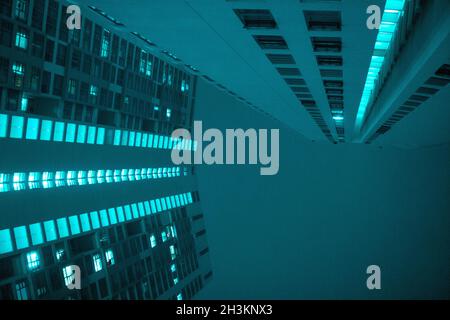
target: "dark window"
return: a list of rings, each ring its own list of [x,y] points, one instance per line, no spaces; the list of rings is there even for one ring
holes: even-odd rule
[[[270,35],[253,35],[254,38],[258,44],[262,49],[288,49],[287,43],[286,42],[283,37],[279,36]]]
[[[316,52],[341,52],[342,43],[340,38],[328,37],[312,37],[313,50]]]
[[[63,76],[57,75],[55,73],[54,77],[53,86],[53,95],[60,96],[62,95],[63,89]]]
[[[53,62],[54,48],[54,42],[51,40],[47,39],[46,45],[45,56],[45,60],[48,62]]]
[[[42,31],[44,14],[45,6],[45,0],[35,0],[34,3],[32,15],[32,26],[37,29]]]
[[[44,36],[40,34],[36,33],[33,34],[32,51],[32,55],[36,57],[41,58],[43,57],[44,49]]]
[[[317,56],[317,61],[320,66],[342,66],[343,62],[342,57],[336,56]]]
[[[56,64],[63,66],[65,66],[66,62],[67,48],[65,45],[59,44],[58,47],[56,60]]]
[[[134,50],[135,46],[131,44],[129,44],[128,49],[127,62],[127,66],[131,68],[132,70],[133,64],[133,60]]]
[[[295,64],[295,60],[292,55],[286,54],[267,54],[268,59],[274,64]]]
[[[46,27],[46,34],[50,35],[51,36],[56,36],[57,21],[58,13],[58,3],[54,0],[50,0],[48,6],[47,16]]]
[[[71,103],[67,102],[64,103],[63,114],[63,119],[70,120],[71,120],[72,116],[72,108],[73,108]]]
[[[9,17],[11,16],[12,0],[0,0],[0,13],[1,15],[5,15]]]
[[[30,80],[30,86],[31,90],[38,91],[40,87],[40,75],[41,71],[40,69],[36,67],[32,67],[32,70]]]
[[[83,113],[84,109],[83,105],[77,104],[75,108],[75,112],[74,119],[76,121],[82,121],[83,119]]]
[[[64,6],[64,4],[61,8],[61,14],[59,35],[59,39],[66,42],[68,41],[68,33],[69,29],[67,28],[66,21],[67,20],[63,18],[66,16],[67,8],[67,6]]]
[[[75,29],[68,31],[68,36],[69,42],[77,47],[81,46],[80,45],[80,42],[81,30]]]
[[[243,24],[244,28],[251,29],[273,29],[277,28],[277,24],[274,18],[269,10],[261,9],[234,9],[235,13]]]
[[[86,107],[85,117],[85,121],[89,122],[93,122],[93,116],[94,110],[93,112],[93,107],[88,107],[90,106]]]
[[[83,72],[87,74],[89,74],[91,73],[92,63],[92,57],[90,55],[86,54],[84,55],[83,64]]]
[[[93,73],[96,78],[100,78],[101,74],[101,61],[98,59],[94,59],[94,69]]]
[[[92,23],[90,20],[86,19],[85,21],[83,31],[84,29],[83,42],[83,49],[87,51],[90,51],[91,44],[92,28]]]
[[[109,80],[111,83],[115,83],[117,70],[115,66],[112,65],[111,68],[111,75]]]
[[[125,65],[126,54],[127,46],[127,41],[122,39],[121,41],[119,55],[119,64],[124,67]]]
[[[71,64],[72,68],[77,69],[75,70],[80,70],[81,66],[81,51],[74,49],[72,53],[72,60]]]
[[[89,93],[89,85],[87,83],[83,82],[81,83],[80,92],[80,100],[84,102],[87,102]]]
[[[1,57],[0,58],[0,83],[7,83],[8,79],[9,69],[9,61],[7,58]]]
[[[305,20],[309,31],[341,31],[341,13],[338,11],[304,11]]]
[[[6,108],[7,110],[16,111],[18,107],[19,101],[19,91],[11,89],[10,88],[7,92],[7,101]]]
[[[0,45],[6,46],[7,47],[11,47],[11,43],[12,37],[13,28],[12,24],[4,20],[0,20]]]
[[[102,79],[106,81],[109,81],[110,76],[110,72],[111,66],[109,63],[105,62],[104,61],[103,66]]]
[[[119,69],[118,72],[117,79],[117,83],[118,85],[123,86],[124,84],[125,75],[125,71],[123,69]]]
[[[92,49],[93,54],[98,55],[100,55],[100,49],[102,41],[102,27],[98,25],[95,25],[94,37],[93,42],[93,51]]]
[[[110,57],[112,62],[115,63],[117,63],[119,44],[119,37],[115,35],[114,34],[112,44],[111,57]]]
[[[50,84],[51,78],[51,73],[44,71],[42,76],[41,91],[43,93],[47,93],[48,95],[49,91]]]

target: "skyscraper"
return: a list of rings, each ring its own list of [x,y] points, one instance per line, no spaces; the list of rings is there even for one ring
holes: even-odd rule
[[[194,150],[196,145],[192,141],[172,139],[171,132],[176,128],[190,128],[194,111],[196,78],[189,66],[176,64],[176,57],[154,50],[154,44],[142,36],[123,28],[123,24],[94,7],[82,7],[82,28],[70,30],[66,24],[68,2],[53,0],[1,0],[0,5],[0,258],[0,299],[190,299],[211,279],[212,274],[202,212],[194,168],[190,166],[174,166],[170,156],[172,149]],[[81,289],[75,288],[80,280]]]

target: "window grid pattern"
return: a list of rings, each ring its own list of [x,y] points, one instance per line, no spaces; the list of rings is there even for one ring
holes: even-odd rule
[[[98,229],[104,228],[109,226],[134,220],[150,215],[165,212],[169,210],[186,206],[194,202],[192,192],[185,193],[162,197],[151,200],[129,204],[112,208],[85,213],[43,222],[43,228],[39,228],[44,243],[50,242]],[[14,251],[13,248],[19,250],[27,248],[30,246],[29,240],[30,226],[21,226],[13,228],[13,232],[9,229],[0,230],[0,255]],[[39,225],[41,223],[34,223],[33,226]],[[81,229],[79,222],[81,220]],[[12,236],[14,234],[14,242]]]
[[[0,114],[0,138],[35,140],[58,142],[84,144],[109,145],[171,150],[172,149],[194,151],[197,149],[197,142],[185,139],[175,139],[170,136],[160,135],[137,131],[132,131],[80,124],[39,118],[5,114]]]
[[[29,189],[47,189],[63,187],[91,185],[97,184],[110,183],[129,182],[154,179],[158,179],[173,178],[188,175],[188,169],[180,167],[161,167],[157,168],[120,169],[81,170],[33,172],[26,173],[22,172],[10,173],[0,173],[0,193],[5,192],[19,191]]]

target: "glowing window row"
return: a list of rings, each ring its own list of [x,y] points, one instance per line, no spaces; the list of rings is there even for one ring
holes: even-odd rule
[[[369,68],[363,92],[358,111],[356,122],[357,127],[361,126],[368,106],[372,99],[372,96],[382,67],[387,53],[391,46],[392,41],[397,30],[398,23],[401,17],[404,13],[405,0],[387,0],[383,14],[379,30],[375,44],[374,51]]]
[[[0,254],[4,254],[17,250],[25,249],[31,246],[35,246],[87,232],[132,220],[141,218],[148,215],[155,214],[168,210],[181,207],[193,203],[192,192],[163,197],[147,201],[139,202],[102,210],[79,214],[48,221],[35,223],[27,226],[21,226],[10,229],[0,230]]]
[[[57,187],[76,186],[91,185],[96,184],[135,181],[151,179],[157,179],[179,177],[182,175],[187,176],[188,172],[188,168],[181,169],[181,167],[163,167],[159,168],[126,169],[108,170],[79,170],[48,172],[32,172],[0,173],[0,193],[5,192],[26,190],[27,189],[48,189]]]
[[[96,145],[109,145],[161,149],[196,150],[197,143],[190,140],[173,139],[172,137],[135,131],[131,131],[80,124],[21,116],[16,115],[0,114],[0,138],[35,140]]]

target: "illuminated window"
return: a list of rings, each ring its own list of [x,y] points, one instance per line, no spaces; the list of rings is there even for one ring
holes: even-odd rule
[[[14,173],[13,176],[13,187],[15,191],[18,191],[23,190],[26,188],[26,184],[27,174],[25,173]]]
[[[167,241],[167,234],[164,230],[163,232],[161,232],[162,241],[165,242]]]
[[[73,79],[69,79],[67,87],[67,91],[69,95],[75,96],[76,94],[76,81]]]
[[[20,106],[20,110],[23,111],[27,111],[28,109],[28,98],[24,97],[22,97]]]
[[[117,223],[117,218],[116,213],[114,208],[111,208],[108,210],[109,218],[111,225],[113,225]]]
[[[32,271],[38,269],[40,265],[40,260],[38,252],[34,251],[27,253],[26,258],[27,256],[27,266],[28,270]]]
[[[86,138],[86,134],[87,128],[85,125],[80,125],[78,126],[77,137],[76,142],[79,143],[85,143]]]
[[[106,262],[108,266],[111,266],[115,264],[115,261],[113,251],[110,249],[105,252]]]
[[[18,227],[14,228],[14,234],[16,242],[16,246],[18,250],[23,249],[29,247],[29,243],[27,233],[26,227],[24,226],[20,226],[22,227]]]
[[[151,235],[150,238],[150,243],[152,248],[156,247],[157,243],[156,238],[154,235]]]
[[[14,63],[12,66],[12,69],[13,73],[18,75],[23,76],[25,72],[25,69],[23,64],[18,63]]]
[[[6,230],[0,230],[0,254],[11,252],[13,249],[10,231],[9,229],[4,229]]]
[[[93,257],[93,260],[95,272],[98,272],[102,270],[102,263],[101,258],[99,254],[95,254]]]
[[[12,81],[15,87],[18,88],[22,88],[23,84],[23,81],[25,72],[25,68],[23,64],[17,63],[13,63],[12,67],[13,75],[13,79]]]
[[[121,137],[121,130],[115,130],[114,135],[114,140],[113,144],[116,146],[120,145]]]
[[[68,237],[69,235],[69,231],[67,222],[66,218],[62,218],[57,220],[57,223],[59,234],[61,238]]]
[[[101,210],[100,213],[100,217],[101,225],[104,227],[109,226],[109,224],[108,215],[106,210]]]
[[[56,228],[55,224],[53,220],[48,221],[44,222],[44,228],[46,237],[46,241],[53,241],[57,239],[57,235]]]
[[[39,119],[33,118],[28,118],[27,123],[26,135],[26,139],[33,140],[37,140],[38,136],[39,126]]]
[[[176,257],[176,253],[174,245],[171,245],[170,248],[171,259],[174,260]]]
[[[104,30],[104,31],[101,44],[101,57],[108,57],[109,54],[110,40],[111,35],[109,31],[108,30]]]
[[[22,20],[27,20],[28,6],[28,0],[17,0],[15,10],[15,17]]]
[[[88,132],[87,143],[89,144],[93,144],[95,143],[96,133],[97,128],[93,126],[89,126]]]
[[[53,126],[53,121],[47,120],[43,120],[41,126],[40,136],[40,140],[46,141],[50,141],[51,139],[52,130]]]
[[[98,88],[96,86],[92,85],[91,84],[89,94],[93,96],[97,96],[98,92]]]
[[[74,216],[69,217],[70,228],[72,235],[75,235],[80,233],[81,232],[79,223],[78,216],[74,215]]]
[[[22,139],[23,135],[24,122],[24,118],[20,116],[14,116],[12,117],[10,133],[10,138],[21,139]]]
[[[118,221],[120,222],[124,222],[125,221],[125,217],[123,207],[117,207],[116,209],[118,217]]]
[[[28,300],[28,293],[26,283],[23,281],[22,281],[16,284],[16,291],[17,299],[20,300]]]
[[[31,236],[32,244],[35,245],[39,245],[43,243],[44,242],[42,230],[40,222],[29,226]]]
[[[152,71],[152,60],[151,62],[150,57],[148,61],[147,59],[146,75],[146,76],[151,77]]]
[[[177,296],[177,300],[182,300],[182,295],[180,292]]]
[[[166,116],[167,118],[171,118],[172,110],[168,108],[166,111]]]
[[[96,144],[101,145],[105,144],[104,143],[105,137],[105,128],[98,128],[97,133],[97,137]]]
[[[28,35],[25,31],[18,31],[16,34],[15,42],[15,46],[22,49],[27,49],[28,47],[29,36]]]
[[[87,213],[83,213],[85,214],[81,214],[80,217],[82,230],[83,232],[87,232],[91,230],[90,222],[89,217]]]
[[[7,133],[8,116],[4,114],[0,114],[0,138],[2,138],[6,137]]]
[[[74,143],[75,141],[75,137],[76,125],[72,123],[68,123],[70,124],[67,124],[66,135],[66,137],[65,141],[70,143]]]
[[[67,266],[62,269],[63,273],[64,281],[66,286],[68,286],[74,283],[75,279],[75,271],[71,266]]]
[[[140,68],[139,68],[141,73],[146,73],[146,60],[145,55],[146,57],[146,52],[144,51],[142,51],[140,57]]]
[[[57,249],[55,253],[55,254],[57,261],[65,260],[64,259],[65,253],[64,249]]]
[[[125,210],[125,216],[127,221],[132,219],[131,209],[130,205],[126,205],[124,206]]]
[[[135,203],[131,205],[132,210],[133,214],[133,218],[139,218],[139,213],[137,205]]]

